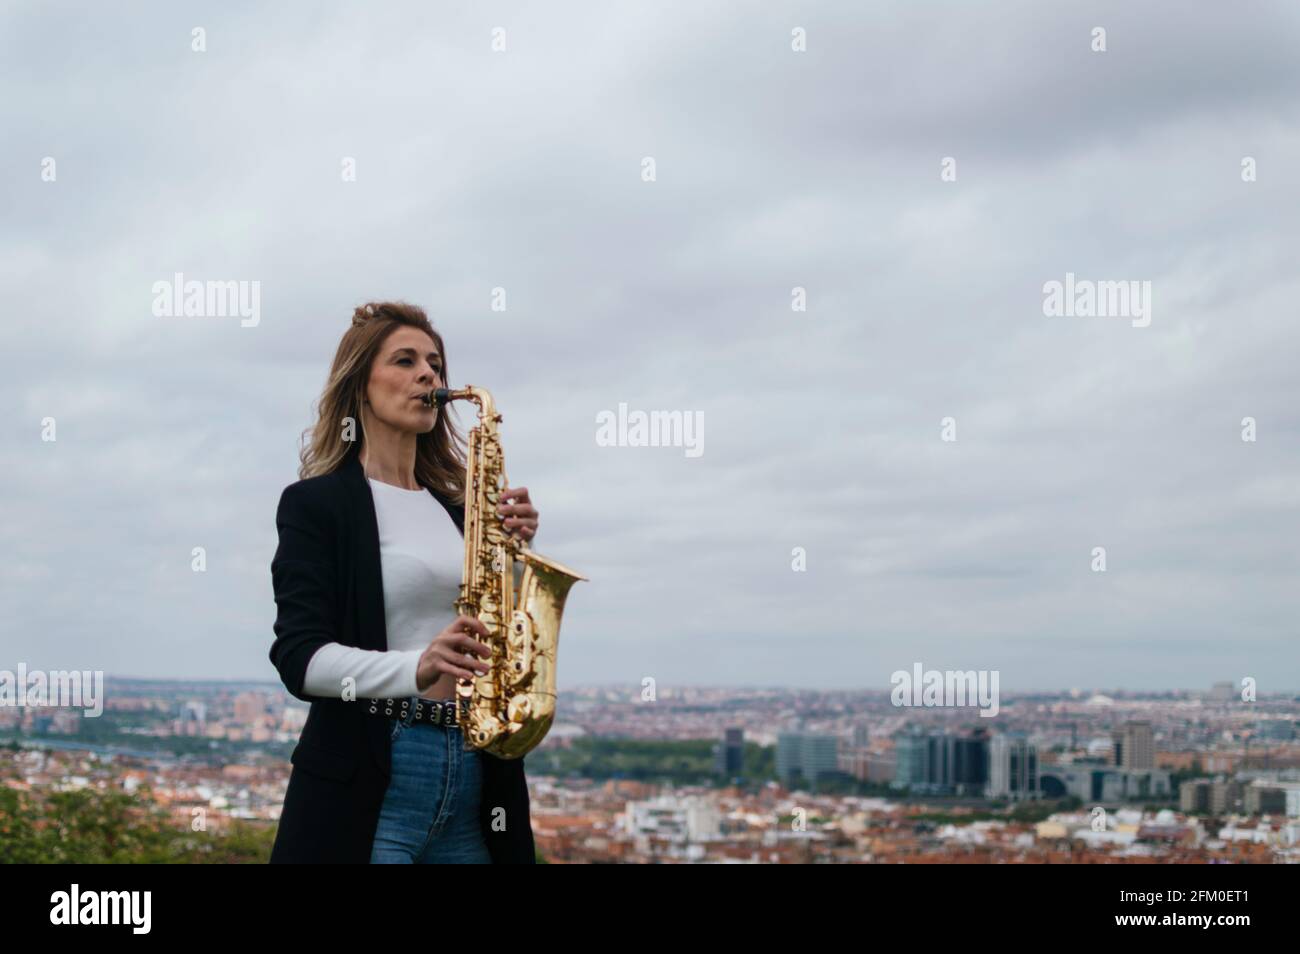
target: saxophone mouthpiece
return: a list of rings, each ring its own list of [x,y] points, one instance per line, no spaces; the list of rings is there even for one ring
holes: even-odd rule
[[[450,399],[451,390],[447,388],[437,388],[432,394],[433,403],[435,403],[440,407],[444,406]]]

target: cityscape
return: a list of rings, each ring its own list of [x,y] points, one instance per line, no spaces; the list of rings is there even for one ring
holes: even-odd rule
[[[899,708],[886,692],[690,687],[645,693],[640,685],[577,688],[560,693],[557,719],[543,743],[526,757],[532,820],[539,860],[549,863],[1292,863],[1300,861],[1300,696],[1244,693],[1233,681],[1203,689],[1154,693],[1112,690],[1004,694],[993,721],[966,707]],[[75,708],[0,707],[0,789],[38,804],[55,792],[118,792],[160,810],[178,829],[218,835],[238,824],[272,835],[288,782],[290,759],[309,708],[273,683],[148,681],[109,678],[102,717],[86,718]]]

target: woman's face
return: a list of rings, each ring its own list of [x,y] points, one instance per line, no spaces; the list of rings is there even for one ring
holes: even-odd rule
[[[417,433],[426,433],[432,430],[437,420],[438,407],[426,407],[418,397],[444,385],[442,374],[442,357],[429,335],[416,328],[402,325],[387,338],[373,361],[366,394],[373,414],[382,422],[396,429]]]

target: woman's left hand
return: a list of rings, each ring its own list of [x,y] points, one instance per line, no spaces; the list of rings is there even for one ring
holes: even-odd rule
[[[532,504],[527,487],[505,488],[499,496],[498,512],[503,518],[503,525],[508,532],[527,541],[532,539],[538,530],[539,514]]]

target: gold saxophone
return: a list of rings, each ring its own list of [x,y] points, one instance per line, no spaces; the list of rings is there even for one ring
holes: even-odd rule
[[[468,399],[478,405],[478,423],[468,434],[464,529],[465,553],[457,613],[478,618],[488,630],[491,653],[485,674],[457,681],[460,721],[467,747],[508,759],[523,757],[541,742],[553,723],[556,705],[556,655],[561,618],[568,591],[575,582],[588,578],[531,551],[527,542],[507,533],[497,512],[500,492],[508,486],[497,424],[502,420],[487,389],[468,385],[459,389],[438,388],[433,395],[440,409],[453,400]],[[515,564],[523,564],[522,577],[516,589]]]

